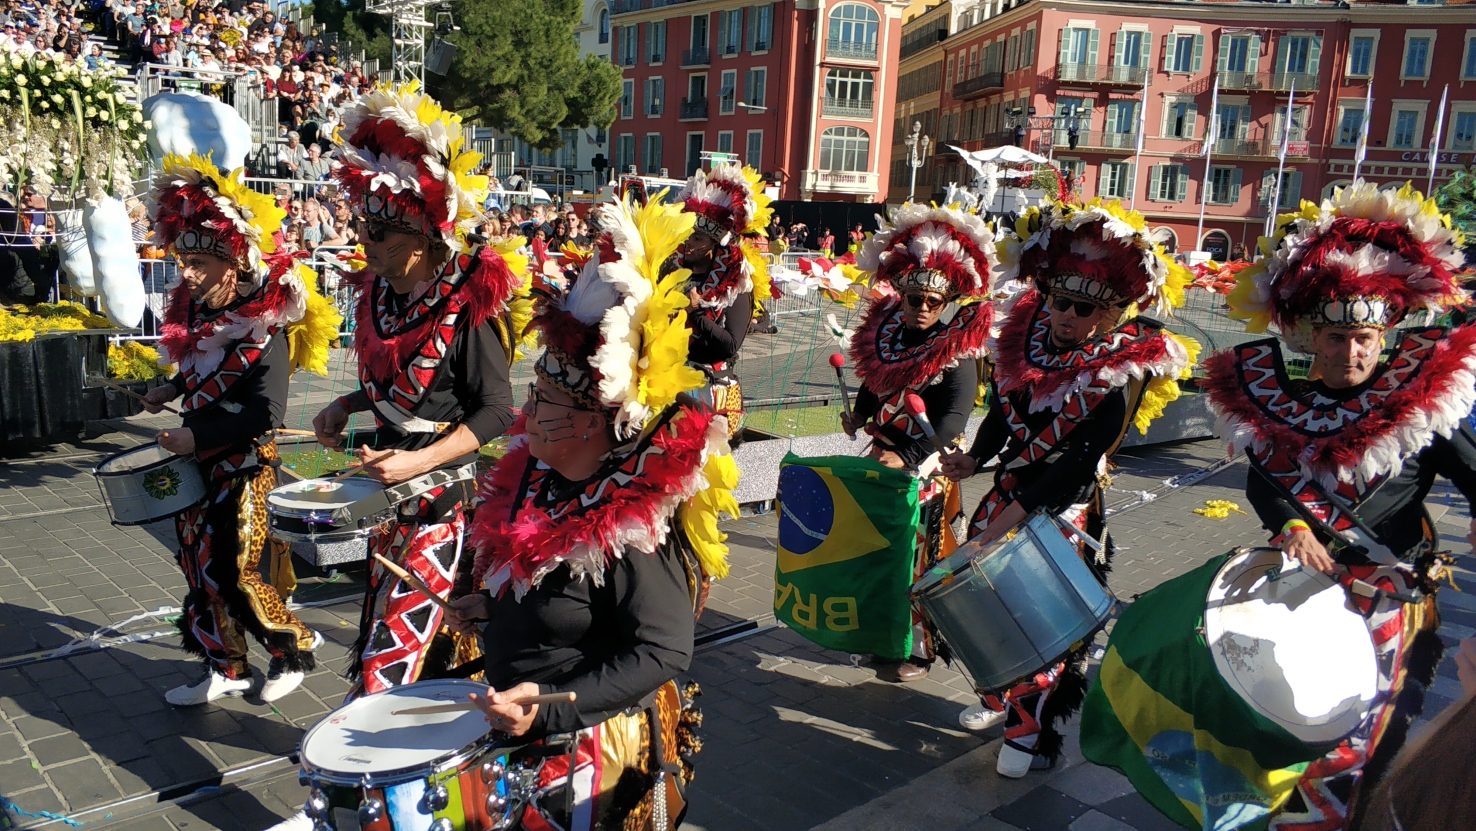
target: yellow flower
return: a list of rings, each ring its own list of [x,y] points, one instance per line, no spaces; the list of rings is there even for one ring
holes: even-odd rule
[[[125,341],[120,344],[110,345],[108,349],[107,368],[109,377],[127,380],[147,381],[167,374],[165,367],[161,365],[159,353],[154,349],[135,341]]]

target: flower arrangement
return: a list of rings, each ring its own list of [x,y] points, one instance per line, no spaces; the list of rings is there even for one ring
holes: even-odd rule
[[[31,307],[20,305],[0,309],[0,342],[24,342],[33,340],[39,333],[113,328],[106,318],[92,312],[82,305],[71,301],[62,301],[54,304],[44,303]]]
[[[93,200],[132,182],[141,162],[148,125],[139,106],[129,101],[118,80],[125,73],[120,69],[87,70],[83,65],[67,63],[63,57],[39,53],[26,57],[8,45],[0,48],[0,184],[12,190],[29,183],[43,196],[81,194]]]
[[[132,381],[149,381],[167,374],[167,370],[161,363],[161,357],[155,349],[136,341],[124,341],[117,344],[110,344],[108,349],[107,368],[109,377]]]

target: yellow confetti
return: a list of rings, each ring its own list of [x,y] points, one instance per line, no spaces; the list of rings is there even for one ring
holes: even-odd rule
[[[1247,514],[1238,504],[1225,500],[1206,500],[1204,507],[1194,509],[1194,513],[1213,519],[1226,519],[1232,511],[1244,515]]]

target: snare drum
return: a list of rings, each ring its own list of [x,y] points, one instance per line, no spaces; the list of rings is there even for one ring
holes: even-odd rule
[[[176,455],[154,443],[107,457],[93,472],[99,485],[112,522],[124,526],[141,525],[173,516],[206,498],[205,483],[194,457]]]
[[[335,481],[330,478],[306,479],[277,487],[266,496],[270,534],[275,539],[290,542],[312,542],[321,544],[352,541],[366,538],[392,517],[392,506],[382,484],[361,475]]]
[[[1037,512],[1003,539],[987,546],[969,542],[931,569],[913,586],[912,597],[936,627],[982,693],[996,692],[1058,662],[1107,623],[1116,599],[1086,564],[1055,518],[1044,512]]]
[[[506,752],[494,744],[483,712],[479,709],[424,715],[396,715],[394,711],[450,702],[465,702],[469,692],[485,693],[486,685],[460,680],[438,680],[399,686],[378,694],[361,697],[331,713],[306,733],[300,744],[301,782],[311,788],[304,810],[316,828],[337,831],[495,831],[516,828],[537,776],[508,763]]]

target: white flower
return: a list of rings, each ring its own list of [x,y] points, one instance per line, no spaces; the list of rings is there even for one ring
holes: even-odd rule
[[[89,75],[83,75],[80,80],[81,85],[85,88],[90,88],[92,85],[92,81]]]
[[[151,120],[144,120],[141,125],[143,130],[152,130],[153,125]]]
[[[41,75],[40,79],[42,86],[50,86],[51,82],[50,76],[46,75]]]
[[[127,97],[123,92],[119,91],[115,95],[116,102],[120,104],[127,103]]]
[[[18,70],[23,67],[24,63],[21,57],[17,54],[12,55],[10,63],[13,68]]]
[[[58,129],[62,128],[62,123],[59,118],[53,117],[51,120],[51,124],[53,128]]]
[[[52,99],[57,106],[62,106],[64,103],[64,99],[62,95],[58,94],[53,94]]]
[[[109,121],[110,117],[109,113],[105,110],[101,110],[98,114],[98,118],[104,122]]]
[[[50,107],[50,102],[44,99],[40,100],[40,109],[44,110],[48,110]]]
[[[10,96],[10,93],[8,89],[0,89],[0,100],[9,100]]]
[[[94,107],[89,106],[86,109],[84,114],[86,119],[91,119],[96,117],[97,111]]]
[[[18,75],[16,78],[16,82],[18,86],[25,87],[27,84],[27,79],[25,75]]]
[[[142,124],[144,121],[141,111],[135,110],[132,114],[133,121],[138,124]]]

